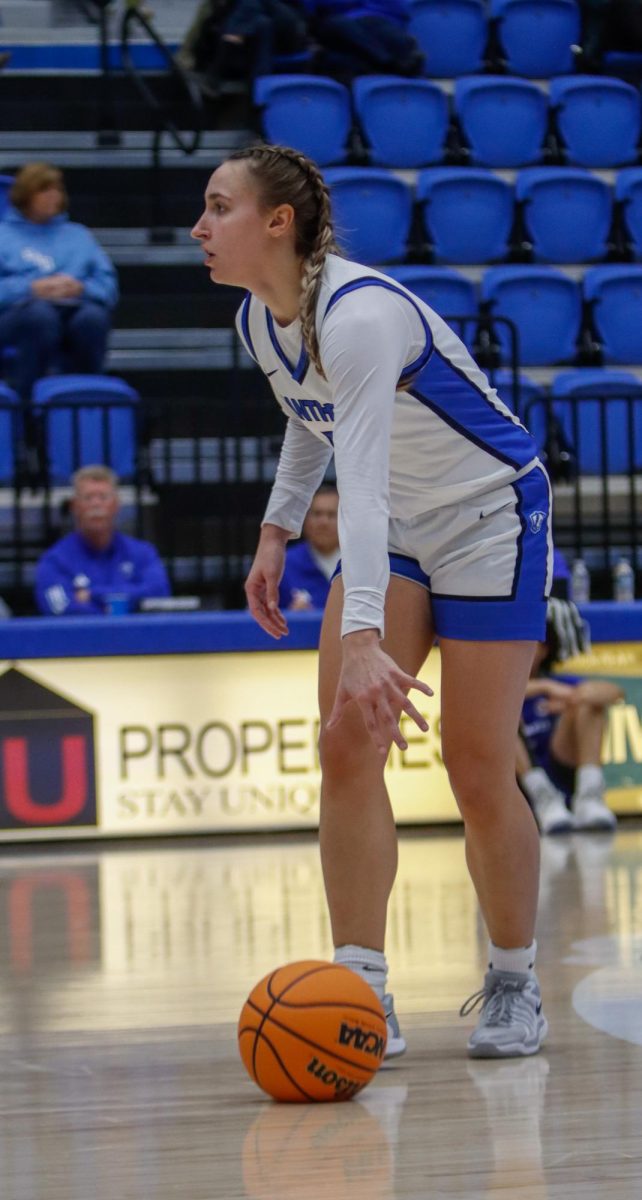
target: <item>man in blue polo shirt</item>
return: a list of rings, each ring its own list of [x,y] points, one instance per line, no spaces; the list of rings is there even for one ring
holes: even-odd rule
[[[45,615],[93,615],[119,611],[135,611],[143,598],[164,597],[171,593],[165,568],[155,548],[149,543],[120,533],[115,526],[119,507],[118,478],[107,466],[97,465],[83,467],[73,475],[74,492],[71,505],[76,530],[61,539],[43,554],[37,566],[35,594],[38,608]]]
[[[287,550],[284,572],[279,589],[279,604],[283,610],[323,610],[329,593],[330,583],[339,559],[338,518],[338,506],[339,500],[336,488],[329,484],[323,484],[315,493],[303,526],[302,539]]]

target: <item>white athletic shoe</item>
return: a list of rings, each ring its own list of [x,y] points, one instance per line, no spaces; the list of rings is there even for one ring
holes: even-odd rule
[[[533,809],[540,831],[543,835],[566,833],[575,830],[575,821],[573,813],[568,809],[563,794],[552,785],[549,789],[542,789],[533,800]]]
[[[597,792],[583,795],[573,796],[572,805],[575,827],[577,831],[600,830],[610,831],[615,829],[617,824],[617,817],[606,804],[601,793]]]
[[[538,1052],[548,1031],[548,1024],[543,1014],[539,985],[535,975],[496,970],[491,968],[486,974],[483,988],[468,999],[461,1008],[460,1015],[465,1017],[481,1003],[481,1011],[477,1026],[468,1040],[468,1053],[471,1058],[507,1058],[527,1056]]]
[[[387,1044],[384,1059],[389,1060],[399,1057],[405,1053],[407,1048],[406,1042],[404,1038],[401,1034],[399,1025],[394,1008],[394,996],[389,993],[384,995],[382,1002],[386,1018],[387,1028]]]

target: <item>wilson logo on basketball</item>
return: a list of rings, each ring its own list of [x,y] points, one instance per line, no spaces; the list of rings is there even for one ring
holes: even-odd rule
[[[385,1050],[385,1039],[371,1030],[364,1030],[358,1026],[343,1022],[340,1029],[339,1038],[340,1044],[350,1046],[368,1055],[372,1055],[381,1060],[384,1056]]]
[[[95,826],[97,821],[93,715],[12,667],[0,679],[0,828],[68,826]]]
[[[363,1088],[363,1081],[358,1082],[339,1074],[314,1056],[307,1065],[307,1071],[323,1082],[328,1087],[334,1089],[337,1099],[349,1099]]]

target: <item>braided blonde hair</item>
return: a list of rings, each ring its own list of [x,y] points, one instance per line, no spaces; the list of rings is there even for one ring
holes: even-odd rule
[[[286,203],[291,204],[295,213],[295,250],[303,259],[299,312],[304,346],[317,371],[324,377],[315,322],[316,303],[324,264],[328,254],[339,252],[334,237],[329,193],[320,171],[314,162],[301,152],[285,146],[257,144],[233,153],[228,161],[245,161],[256,183],[261,205],[268,209]]]

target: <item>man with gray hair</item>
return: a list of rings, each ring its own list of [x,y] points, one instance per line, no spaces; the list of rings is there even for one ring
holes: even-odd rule
[[[45,615],[94,615],[106,613],[135,611],[144,598],[169,596],[170,588],[165,568],[156,550],[150,543],[126,535],[116,530],[116,520],[119,509],[118,478],[111,469],[101,464],[82,467],[72,478],[74,490],[71,505],[75,529],[57,542],[42,555],[37,567],[35,592],[38,610]]]

